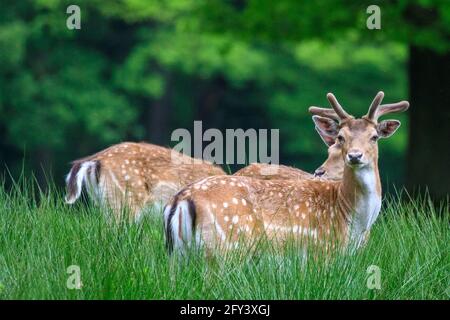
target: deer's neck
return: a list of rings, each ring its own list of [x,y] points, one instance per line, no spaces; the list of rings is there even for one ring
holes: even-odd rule
[[[348,226],[348,239],[354,246],[359,247],[363,243],[365,235],[370,229],[372,225],[378,216],[381,206],[381,187],[377,163],[376,162],[363,168],[352,168],[345,166],[343,181],[339,190],[338,205],[342,213],[346,218]]]

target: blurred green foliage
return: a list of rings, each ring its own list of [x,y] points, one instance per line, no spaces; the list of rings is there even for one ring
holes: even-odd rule
[[[81,9],[81,30],[67,30],[66,25],[66,9],[73,1],[51,0],[34,1],[3,1],[0,13],[0,153],[0,160],[17,172],[26,149],[26,166],[37,170],[42,162],[46,168],[52,167],[58,182],[68,168],[67,162],[123,140],[152,140],[152,117],[156,102],[168,109],[167,127],[161,126],[165,139],[151,142],[170,145],[170,130],[179,127],[190,127],[194,119],[204,119],[204,127],[233,128],[280,128],[280,146],[282,162],[311,170],[319,165],[326,155],[326,149],[314,129],[306,108],[311,105],[328,105],[324,95],[331,90],[349,110],[359,115],[364,113],[377,90],[386,91],[386,102],[407,98],[406,66],[407,49],[401,42],[415,30],[402,28],[404,21],[383,19],[397,29],[394,37],[380,37],[379,33],[365,30],[365,1],[355,4],[348,1],[248,1],[188,0],[170,0],[76,1]],[[390,164],[386,174],[396,181],[401,181],[407,130],[402,128],[391,142],[382,145],[383,161]],[[432,37],[425,36],[427,29],[422,29],[413,39],[442,49],[448,45],[436,31]],[[410,2],[404,0],[382,12],[392,18]],[[448,1],[441,1],[443,21],[449,21]],[[438,28],[447,28],[449,24],[442,23]]]

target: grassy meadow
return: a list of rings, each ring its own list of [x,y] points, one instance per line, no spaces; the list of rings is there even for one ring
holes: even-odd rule
[[[161,214],[149,215],[139,224],[112,224],[99,209],[86,202],[70,206],[64,205],[62,193],[54,188],[44,194],[34,190],[31,183],[20,183],[7,192],[0,187],[0,299],[6,299],[448,299],[450,294],[449,217],[449,202],[437,208],[426,199],[400,201],[400,196],[384,199],[382,211],[372,230],[371,237],[365,249],[351,255],[335,252],[327,259],[304,259],[293,246],[281,251],[262,245],[255,257],[238,250],[224,258],[211,261],[198,254],[193,254],[189,260],[181,262],[168,256],[165,248]],[[82,289],[68,289],[67,282],[70,275],[66,269],[72,265],[80,266]],[[367,283],[374,266],[378,266],[380,273],[380,289],[368,288]],[[36,198],[32,193],[40,194]]]

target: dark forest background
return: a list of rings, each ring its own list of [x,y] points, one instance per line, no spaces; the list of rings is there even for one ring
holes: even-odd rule
[[[27,175],[34,173],[43,187],[49,177],[61,186],[70,162],[121,141],[139,140],[170,146],[170,133],[177,128],[192,128],[194,120],[203,120],[203,128],[280,128],[280,162],[311,171],[326,158],[326,149],[315,131],[307,110],[310,105],[327,105],[325,94],[333,91],[347,110],[358,116],[364,114],[377,91],[386,91],[385,103],[408,99],[412,105],[406,115],[393,116],[402,121],[403,126],[390,141],[380,141],[380,166],[383,183],[392,191],[392,185],[408,187],[410,191],[428,188],[435,198],[448,197],[450,186],[450,90],[450,0],[349,1],[251,0],[247,1],[181,0],[64,1],[60,0],[19,1],[1,0],[0,16],[0,155],[1,171],[16,178],[23,172]],[[381,10],[381,31],[366,28],[367,6],[378,4]],[[71,3],[81,7],[81,30],[68,30],[66,9]]]

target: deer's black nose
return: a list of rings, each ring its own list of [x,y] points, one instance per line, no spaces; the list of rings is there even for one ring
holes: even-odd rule
[[[361,152],[349,152],[347,155],[348,161],[353,164],[356,164],[361,162],[361,159],[363,155]]]
[[[324,175],[325,173],[325,169],[321,167],[319,167],[319,168],[315,170],[314,175],[314,176],[319,177]]]

